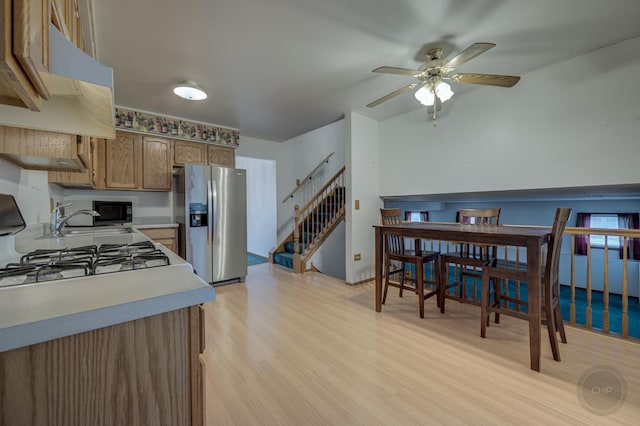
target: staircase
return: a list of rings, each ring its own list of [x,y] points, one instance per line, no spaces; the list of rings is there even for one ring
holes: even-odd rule
[[[276,248],[270,252],[269,258],[271,262],[293,270],[297,273],[304,273],[307,269],[306,263],[337,226],[345,218],[345,195],[344,176],[345,166],[330,179],[328,183],[321,188],[304,207],[295,206],[294,230]]]

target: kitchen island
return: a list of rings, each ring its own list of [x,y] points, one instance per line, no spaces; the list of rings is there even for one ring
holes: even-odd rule
[[[214,289],[195,275],[190,265],[165,249],[170,265],[160,267],[0,288],[0,424],[93,424],[203,424],[204,400],[200,355],[204,349],[203,311],[200,304],[215,299]],[[48,238],[36,227],[3,241],[22,253],[37,248],[77,247],[88,244],[136,243],[149,240],[139,232],[122,235]]]

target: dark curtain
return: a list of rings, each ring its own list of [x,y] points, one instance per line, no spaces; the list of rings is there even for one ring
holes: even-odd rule
[[[575,254],[580,255],[587,255],[587,248],[589,244],[589,235],[576,235],[575,240],[575,246],[574,250]],[[577,213],[576,218],[576,227],[581,227],[586,228],[590,227],[590,223],[591,213]]]
[[[640,229],[640,213],[625,213],[623,214],[618,214],[618,225],[620,229]],[[627,241],[628,259],[640,260],[640,238],[628,238]],[[620,251],[619,255],[621,259],[623,258],[624,238],[620,236],[619,240],[620,242]]]

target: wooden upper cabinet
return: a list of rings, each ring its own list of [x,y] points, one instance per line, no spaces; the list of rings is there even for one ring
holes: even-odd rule
[[[49,90],[47,73],[49,68],[49,25],[51,21],[51,5],[50,0],[13,0],[13,52],[39,95],[46,100],[50,99],[51,95]]]
[[[136,169],[141,169],[141,161],[139,148],[140,144],[140,136],[136,134],[117,132],[115,140],[105,140],[105,187],[117,189],[135,189],[139,186],[138,183]]]
[[[83,136],[78,138],[78,157],[87,168],[84,172],[49,171],[48,178],[50,183],[55,183],[67,188],[82,188],[105,189],[105,156],[106,144],[105,139]]]
[[[208,165],[216,166],[233,167],[235,166],[235,152],[233,148],[228,148],[215,145],[208,145],[208,149],[207,153],[208,159]]]
[[[78,140],[76,136],[60,133],[10,127],[0,126],[0,157],[22,168],[37,170],[51,170],[82,171],[86,170],[86,166],[78,156]]]
[[[32,81],[29,74],[25,71],[20,62],[14,53],[14,30],[13,19],[14,13],[13,4],[13,0],[0,0],[0,30],[2,33],[0,37],[0,103],[20,107],[28,108],[34,111],[40,111],[42,99]],[[30,42],[30,33],[22,33],[20,40]],[[18,46],[22,52],[25,47],[21,42]],[[47,59],[49,45],[45,46]],[[27,48],[30,52],[32,45],[28,44]],[[30,20],[28,16],[24,19]],[[25,20],[19,20],[21,23]]]
[[[185,141],[174,140],[174,164],[181,166],[187,164],[198,164],[207,165],[207,145],[202,143],[197,143]]]
[[[170,190],[172,181],[172,149],[171,140],[167,139],[152,137],[143,137],[143,188],[154,190]]]
[[[62,34],[77,47],[84,50],[82,34],[82,25],[77,0],[51,0],[51,21]]]

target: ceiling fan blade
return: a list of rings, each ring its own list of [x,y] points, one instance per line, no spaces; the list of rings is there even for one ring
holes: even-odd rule
[[[372,108],[390,99],[407,91],[412,89],[421,84],[416,82],[403,87],[392,92],[368,104],[367,103],[367,107]]]
[[[465,73],[459,73],[451,77],[451,81],[459,83],[487,85],[501,87],[512,87],[520,80],[519,76],[485,74]]]
[[[421,73],[421,71],[403,68],[393,67],[387,66],[383,66],[373,70],[372,72],[381,73],[393,74],[413,76],[415,77]]]
[[[470,60],[496,46],[494,43],[482,43],[475,43],[466,49],[461,52],[453,58],[446,63],[443,67],[448,68],[454,69],[469,61]]]

